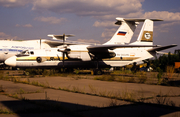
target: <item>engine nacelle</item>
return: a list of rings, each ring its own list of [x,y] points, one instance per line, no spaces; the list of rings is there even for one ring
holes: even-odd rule
[[[67,54],[68,58],[73,59],[81,59],[83,61],[90,61],[91,59],[91,58],[88,52],[84,51],[86,52],[80,51],[71,51]]]
[[[46,58],[41,57],[37,57],[36,60],[38,63],[41,63],[47,60]]]

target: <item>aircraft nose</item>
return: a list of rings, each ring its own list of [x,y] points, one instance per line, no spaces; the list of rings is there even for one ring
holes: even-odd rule
[[[5,60],[5,63],[6,65],[15,67],[16,65],[16,56],[12,56],[14,57],[11,57]]]

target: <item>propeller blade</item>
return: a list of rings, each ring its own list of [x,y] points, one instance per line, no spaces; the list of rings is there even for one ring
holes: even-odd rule
[[[60,60],[60,58],[58,54],[57,55],[59,62]]]
[[[65,34],[63,34],[63,45],[65,41]]]
[[[65,56],[64,52],[62,52],[63,56],[63,61],[62,59],[63,63],[63,71],[64,69],[64,60]]]
[[[41,37],[40,39],[40,50],[41,48]]]

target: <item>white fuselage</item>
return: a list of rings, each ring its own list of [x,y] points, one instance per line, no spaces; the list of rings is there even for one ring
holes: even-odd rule
[[[96,61],[97,60],[92,60],[88,52],[87,47],[89,45],[73,45],[68,47],[72,50],[67,54],[67,57],[66,54],[63,61],[63,53],[57,50],[61,48],[57,48],[46,49],[32,50],[28,50],[27,54],[14,56],[6,60],[5,63],[8,65],[16,67],[64,67],[87,67],[93,68],[91,67],[96,67],[98,61],[99,68],[100,67],[107,67],[107,66],[111,67],[115,67],[124,66],[130,64],[132,64],[134,62],[142,62],[142,60],[147,59],[155,57],[146,50],[150,48],[148,47],[140,48],[119,48],[112,51],[116,54],[116,56],[112,58],[108,58]]]
[[[23,41],[15,41],[1,40],[0,43],[0,62],[4,62],[6,59],[19,53],[24,50],[33,49],[39,49],[40,47],[40,45],[39,40]],[[41,44],[42,48],[50,48],[50,46],[48,44],[44,43]]]

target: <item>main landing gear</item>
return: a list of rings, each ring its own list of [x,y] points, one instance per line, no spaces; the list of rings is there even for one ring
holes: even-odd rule
[[[96,69],[98,68],[92,70],[94,71],[91,71],[91,74],[94,75],[102,75],[102,73],[103,73],[101,69]]]
[[[92,73],[90,74],[95,75],[102,75],[103,73],[101,69],[99,67],[99,63],[97,58],[96,63],[96,68],[92,69],[94,70],[90,72]]]
[[[138,69],[137,64],[138,63],[134,62],[132,67],[131,70],[133,73],[137,73],[136,72]]]

